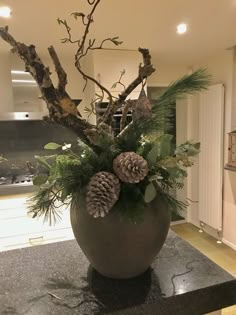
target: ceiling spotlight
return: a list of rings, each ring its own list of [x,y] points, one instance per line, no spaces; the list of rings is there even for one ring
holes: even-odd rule
[[[182,23],[178,25],[177,28],[177,33],[179,34],[183,34],[187,32],[187,24],[183,23]]]
[[[0,17],[7,18],[9,18],[11,16],[12,12],[10,8],[8,7],[0,7]]]

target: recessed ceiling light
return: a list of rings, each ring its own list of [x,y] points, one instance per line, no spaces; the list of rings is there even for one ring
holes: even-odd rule
[[[187,32],[187,24],[183,23],[182,23],[178,25],[177,28],[177,33],[179,34],[183,34]]]
[[[0,17],[9,18],[10,17],[12,12],[10,8],[8,7],[0,7]]]

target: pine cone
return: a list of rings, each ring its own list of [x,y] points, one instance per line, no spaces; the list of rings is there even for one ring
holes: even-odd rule
[[[152,113],[151,104],[143,88],[142,89],[138,99],[136,100],[134,108],[132,113],[132,117],[134,121],[142,119],[147,120],[145,119],[149,119],[152,117]]]
[[[141,181],[145,178],[148,173],[148,166],[147,161],[137,154],[133,152],[124,152],[119,155],[114,159],[113,164],[113,168],[115,173],[122,182],[129,183],[137,183]]]
[[[86,200],[86,204],[87,210],[94,218],[103,217],[108,214],[108,213],[119,198],[120,187],[120,183],[118,178],[114,174],[107,172],[99,172],[92,177],[88,185],[87,189]]]

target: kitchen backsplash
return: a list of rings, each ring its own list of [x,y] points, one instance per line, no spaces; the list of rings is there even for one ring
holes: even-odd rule
[[[36,163],[34,157],[36,155],[45,155],[52,154],[42,148],[49,142],[55,142],[60,144],[69,143],[76,145],[77,141],[77,137],[70,131],[62,127],[42,121],[38,120],[36,121],[0,121],[0,155],[1,155],[8,160],[8,162],[0,163],[0,177],[9,176],[16,174],[24,174],[29,172],[25,162],[30,161],[34,166]]]

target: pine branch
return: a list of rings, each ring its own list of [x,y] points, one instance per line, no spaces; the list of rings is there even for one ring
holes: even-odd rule
[[[39,189],[29,200],[29,202],[28,213],[32,215],[33,218],[38,217],[44,217],[44,222],[48,221],[51,226],[61,219],[60,212],[60,208],[61,204],[59,205],[60,196],[59,196],[61,191],[57,189],[59,188],[54,184]]]
[[[152,118],[147,120],[139,120],[132,122],[117,136],[120,143],[124,143],[131,137],[134,142],[139,140],[141,135],[149,132],[156,131],[161,131],[168,132],[172,126],[171,123],[171,119],[173,116],[173,111],[176,106],[176,101],[184,98],[188,95],[207,89],[211,78],[205,69],[200,69],[191,74],[183,76],[182,78],[172,83],[157,99],[154,104],[152,108]]]
[[[184,98],[187,94],[191,94],[207,89],[211,79],[211,76],[208,74],[206,69],[199,69],[189,75],[186,75],[170,84],[166,91],[163,92],[158,98],[152,109],[153,113],[157,110],[160,105],[174,103],[178,100],[180,100]]]

